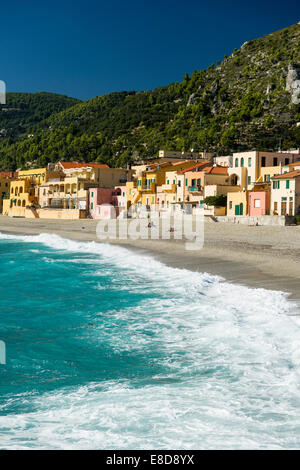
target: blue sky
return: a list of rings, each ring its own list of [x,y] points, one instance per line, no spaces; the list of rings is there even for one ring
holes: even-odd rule
[[[85,99],[113,91],[130,90],[147,90],[181,80],[185,72],[191,73],[195,70],[202,69],[222,58],[247,40],[262,36],[300,21],[299,2],[294,0],[278,1],[253,0],[249,2],[236,1],[156,0],[106,0],[17,1],[11,2],[0,2],[1,21],[0,36],[1,52],[0,79],[6,81],[7,91],[49,91]]]

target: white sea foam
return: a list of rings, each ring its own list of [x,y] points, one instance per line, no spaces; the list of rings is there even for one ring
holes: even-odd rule
[[[297,317],[289,316],[293,308],[284,293],[229,284],[210,274],[170,268],[147,256],[138,255],[122,247],[66,240],[56,235],[14,236],[0,234],[0,238],[19,240],[30,243],[40,242],[51,248],[87,255],[87,263],[93,253],[96,273],[101,259],[122,269],[128,282],[116,281],[116,289],[150,289],[165,294],[159,303],[155,298],[141,301],[139,305],[109,312],[111,322],[125,319],[123,335],[111,339],[111,348],[117,351],[132,349],[141,350],[155,340],[165,352],[163,361],[170,373],[153,376],[150,384],[136,386],[125,380],[107,382],[60,390],[31,399],[36,411],[24,414],[10,414],[0,418],[0,448],[114,449],[223,448],[300,448],[299,388],[300,354],[299,343],[300,331]]]

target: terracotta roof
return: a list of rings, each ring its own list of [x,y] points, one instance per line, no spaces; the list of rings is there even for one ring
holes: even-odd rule
[[[200,168],[200,170],[210,165],[213,166],[213,164],[209,161],[204,162],[195,164],[190,167],[187,168],[183,170],[181,170],[181,173],[186,173],[184,172],[192,171],[194,169]]]
[[[183,161],[176,162],[172,162],[172,166],[175,166],[180,165],[188,162],[186,161],[188,160],[181,160]]]
[[[211,174],[227,175],[228,173],[228,168],[220,166],[214,167],[213,165],[212,167],[206,168],[203,169],[204,172]]]
[[[2,177],[7,178],[17,178],[18,176],[18,172],[1,171],[0,174]]]
[[[161,168],[163,168],[167,166],[167,167],[171,167],[173,165],[168,162],[166,162],[156,165],[155,166],[152,170],[146,170],[146,173],[154,173]]]
[[[292,178],[300,176],[300,170],[295,170],[297,171],[292,171],[285,173],[281,175],[276,175],[270,178],[273,179],[279,179]]]
[[[59,162],[63,167],[64,169],[81,168],[87,167],[100,168],[109,168],[109,166],[105,164],[89,163],[70,162],[61,161]]]
[[[296,162],[284,165],[282,166],[291,166],[300,165],[300,161],[299,161],[297,162]]]

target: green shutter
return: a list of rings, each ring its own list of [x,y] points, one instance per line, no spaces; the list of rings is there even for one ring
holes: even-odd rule
[[[286,189],[289,189],[290,187],[290,181],[288,180],[286,180]]]

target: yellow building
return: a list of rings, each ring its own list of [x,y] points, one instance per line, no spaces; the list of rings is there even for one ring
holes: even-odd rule
[[[266,167],[260,168],[259,173],[259,177],[256,183],[262,183],[262,182],[266,183],[270,183],[272,177],[280,174],[283,173],[283,169],[282,166],[273,166],[271,167]]]
[[[11,182],[10,187],[10,198],[4,201],[3,208],[3,214],[12,216],[21,217],[25,217],[25,210],[27,206],[32,206],[37,203],[37,198],[35,195],[35,187],[33,183],[32,184],[29,178],[27,179],[19,179]]]
[[[247,215],[248,213],[248,191],[240,191],[238,192],[231,192],[227,193],[227,215],[230,216],[238,216]]]
[[[12,182],[10,186],[10,194],[9,201],[5,201],[5,205],[3,207],[3,213],[13,217],[26,217],[26,208],[31,208],[31,212],[34,207],[38,205],[40,189],[41,185],[46,182],[51,178],[58,177],[62,174],[61,171],[54,171],[47,168],[40,168],[36,169],[24,170],[18,172],[18,179]]]
[[[18,176],[19,180],[25,180],[29,182],[34,189],[34,194],[38,199],[39,191],[39,186],[45,182],[47,181],[47,173],[49,173],[47,169],[48,168],[38,168],[40,169],[35,169],[20,171],[19,172]]]
[[[39,204],[41,207],[69,209],[76,209],[87,210],[88,204],[89,188],[112,188],[131,180],[133,171],[129,170],[110,168],[107,165],[92,163],[59,162],[56,166],[57,169],[62,168],[64,177],[50,179],[47,183],[41,184],[40,189]]]
[[[3,212],[3,202],[5,205],[4,201],[9,199],[10,195],[10,185],[14,178],[9,178],[11,177],[3,176],[0,172],[0,212],[4,213]]]
[[[174,163],[163,163],[145,171],[140,171],[139,176],[137,176],[137,180],[126,184],[127,208],[137,205],[143,205],[148,207],[157,204],[157,187],[165,186],[168,193],[169,191],[169,184],[166,185],[166,174],[169,172],[177,172],[190,166],[195,162],[187,161],[186,160]]]

